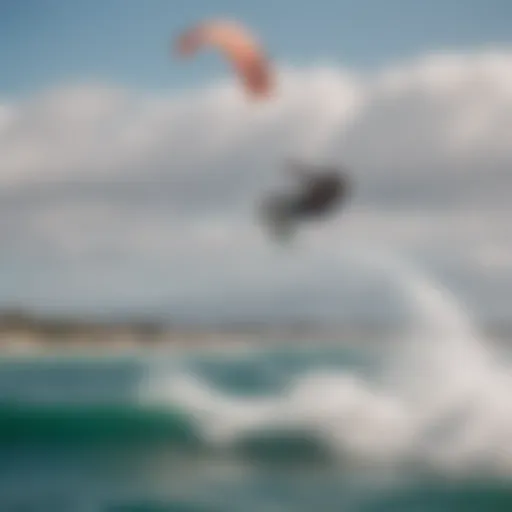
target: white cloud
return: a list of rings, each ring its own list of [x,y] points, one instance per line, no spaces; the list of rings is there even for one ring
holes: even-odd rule
[[[18,276],[0,299],[12,297],[61,305],[102,306],[102,298],[120,307],[162,303],[184,310],[197,303],[212,313],[268,305],[271,297],[287,297],[302,294],[288,309],[309,310],[316,304],[334,304],[338,286],[331,273],[347,278],[341,255],[345,247],[362,241],[418,253],[465,274],[466,281],[484,283],[497,273],[510,280],[512,192],[512,52],[459,55],[435,55],[368,74],[358,74],[326,65],[315,69],[281,71],[279,95],[266,104],[249,104],[230,82],[199,91],[156,96],[96,85],[62,86],[19,103],[0,106],[0,209],[2,213],[0,271]],[[283,162],[290,157],[345,163],[351,170],[357,185],[346,213],[315,229],[307,228],[298,243],[306,248],[288,257],[271,246],[254,218],[256,204],[264,192],[278,183]],[[498,297],[482,292],[482,305],[503,300],[503,286]]]

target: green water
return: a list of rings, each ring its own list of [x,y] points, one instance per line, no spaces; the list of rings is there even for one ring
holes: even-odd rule
[[[351,387],[341,388],[346,375],[355,375],[367,382],[378,382],[378,361],[352,350],[335,348],[299,352],[292,348],[260,350],[239,356],[215,355],[82,359],[56,358],[5,360],[0,364],[0,511],[108,511],[112,512],[201,511],[459,511],[512,511],[512,488],[506,478],[484,474],[452,477],[445,472],[415,464],[397,466],[370,454],[363,463],[336,447],[349,448],[351,438],[340,438],[334,446],[328,435],[330,422],[339,421],[334,430],[342,430],[355,416],[327,417],[308,430],[304,417],[325,397],[347,396]],[[329,388],[306,384],[299,405],[287,398],[276,404],[276,397],[290,394],[291,382],[301,382],[314,372],[333,375],[340,379],[327,381]],[[178,384],[171,378],[176,374],[184,374],[190,385]]]

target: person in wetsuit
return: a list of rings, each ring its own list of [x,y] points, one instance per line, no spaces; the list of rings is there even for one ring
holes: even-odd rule
[[[299,222],[311,219],[318,219],[334,211],[347,197],[350,190],[350,183],[347,175],[338,169],[329,167],[312,167],[294,163],[289,168],[299,180],[299,187],[297,191],[267,198],[263,207],[265,216],[269,220],[275,234],[279,236],[289,236],[293,227]]]

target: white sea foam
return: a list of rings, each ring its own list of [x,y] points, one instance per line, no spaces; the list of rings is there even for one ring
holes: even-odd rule
[[[372,259],[357,257],[357,264],[379,271],[393,282],[397,292],[402,294],[410,310],[406,313],[411,320],[407,335],[390,349],[378,382],[371,381],[351,370],[327,371],[317,370],[298,376],[281,395],[248,399],[229,396],[196,377],[167,370],[160,372],[152,369],[143,391],[144,399],[170,403],[186,408],[202,424],[206,439],[226,446],[247,434],[278,427],[308,430],[330,445],[332,452],[361,461],[389,464],[412,461],[440,469],[458,471],[477,469],[512,474],[512,375],[507,367],[494,359],[489,347],[479,335],[468,314],[453,295],[430,277],[397,258],[383,255],[376,256],[374,250]]]

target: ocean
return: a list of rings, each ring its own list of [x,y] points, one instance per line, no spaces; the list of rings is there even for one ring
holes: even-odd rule
[[[427,277],[401,271],[402,287],[410,305],[410,324],[395,340],[369,344],[365,339],[313,340],[297,343],[272,340],[238,349],[217,347],[194,351],[163,349],[128,355],[5,357],[0,362],[0,511],[154,512],[169,511],[287,512],[316,511],[329,512],[512,511],[512,378],[510,358],[482,337],[456,299]]]

